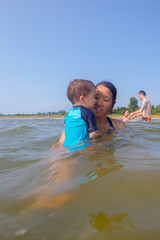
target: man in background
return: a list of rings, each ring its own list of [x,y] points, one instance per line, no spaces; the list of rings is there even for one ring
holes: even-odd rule
[[[146,92],[142,90],[143,91],[139,91],[138,96],[141,101],[142,101],[142,105],[141,108],[134,112],[130,113],[129,117],[130,116],[132,118],[134,118],[138,116],[142,115],[142,120],[149,121],[151,121],[151,105],[150,101],[146,98]]]

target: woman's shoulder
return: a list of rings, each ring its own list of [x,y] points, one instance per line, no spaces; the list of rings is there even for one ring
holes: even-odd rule
[[[126,128],[126,127],[125,123],[121,120],[112,118],[111,120],[115,129],[118,130],[120,130]]]

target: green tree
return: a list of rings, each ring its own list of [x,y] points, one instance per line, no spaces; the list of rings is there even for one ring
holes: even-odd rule
[[[112,114],[115,114],[122,115],[124,109],[125,110],[129,108],[123,107],[119,107],[118,105],[117,109],[113,109],[112,112]]]
[[[43,113],[39,112],[38,111],[37,116],[42,116],[42,114]]]
[[[64,110],[61,110],[57,113],[61,115],[66,115],[68,113]]]
[[[157,111],[154,113],[159,114],[160,114],[160,105],[157,105],[155,109]]]
[[[133,112],[139,109],[138,102],[138,101],[135,97],[131,97],[130,100],[130,102],[128,106],[129,107],[129,111],[132,112]]]

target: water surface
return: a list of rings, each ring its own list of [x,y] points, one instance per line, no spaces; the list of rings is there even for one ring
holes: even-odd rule
[[[143,239],[160,239],[160,193],[159,189],[160,179],[160,159],[159,155],[160,139],[160,120],[155,120],[148,122],[139,122],[127,123],[127,128],[116,134],[104,136],[83,151],[72,152],[57,149],[51,150],[51,146],[57,142],[63,128],[63,120],[13,119],[0,120],[0,235],[0,239],[15,239],[70,240],[92,240]]]

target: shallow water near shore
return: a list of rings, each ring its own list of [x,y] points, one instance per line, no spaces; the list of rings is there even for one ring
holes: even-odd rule
[[[58,149],[51,150],[51,146],[56,143],[63,129],[63,120],[46,119],[42,120],[35,119],[21,120],[6,119],[0,121],[0,239],[8,240],[13,239],[35,240],[39,239],[46,240],[91,240],[144,239],[160,239],[160,193],[159,189],[160,179],[160,159],[159,155],[160,141],[160,120],[154,120],[150,122],[133,122],[127,123],[127,128],[115,134],[110,134],[103,137],[84,150],[75,152],[70,152]]]

